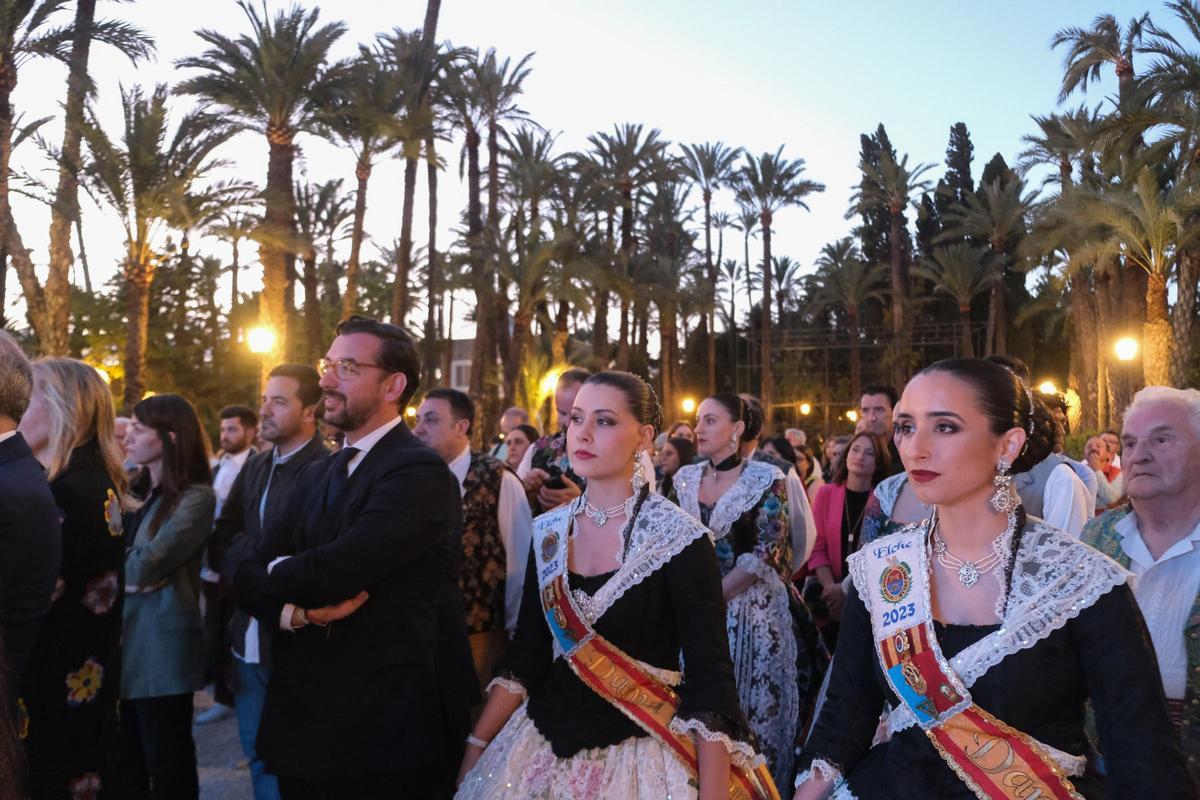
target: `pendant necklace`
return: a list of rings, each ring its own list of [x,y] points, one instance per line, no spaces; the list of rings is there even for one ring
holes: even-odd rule
[[[991,542],[992,553],[977,561],[963,560],[950,552],[935,523],[932,539],[932,545],[938,561],[942,566],[952,570],[957,570],[957,578],[963,587],[969,589],[975,586],[983,575],[990,573],[1002,564],[1007,563],[1011,538],[1016,528],[1016,513],[1010,513],[1006,529]]]
[[[585,493],[583,503],[580,510],[599,527],[604,527],[609,520],[621,516],[629,516],[636,495],[631,496],[621,503],[607,508],[599,508],[590,503]]]

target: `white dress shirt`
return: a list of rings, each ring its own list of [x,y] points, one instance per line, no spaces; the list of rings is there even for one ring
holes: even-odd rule
[[[1142,537],[1135,512],[1131,512],[1116,524],[1115,529],[1122,537],[1121,547],[1131,562],[1131,570],[1137,578],[1134,584],[1134,594],[1149,630],[1156,653],[1166,697],[1173,700],[1181,700],[1185,697],[1187,678],[1187,654],[1183,632],[1200,588],[1200,523],[1186,537],[1177,542],[1156,560],[1151,555]]]
[[[347,438],[345,444],[346,449],[352,447],[359,451],[347,462],[347,477],[351,476],[370,450],[388,433],[404,420],[400,415],[378,427],[369,433],[352,442]],[[294,604],[286,603],[283,608],[280,619],[280,627],[285,630],[293,630],[291,623],[292,616],[295,609]],[[281,561],[285,560],[290,556],[279,556],[268,565],[268,572]]]
[[[532,540],[532,516],[522,482],[506,468],[502,473],[497,512],[500,535],[504,545],[506,557],[505,612],[505,628],[511,632],[515,629],[522,596],[526,568]],[[460,483],[460,493],[470,467],[471,451],[469,446],[447,466]]]
[[[238,475],[253,451],[251,447],[246,447],[240,453],[234,454],[224,453],[217,462],[213,482],[213,490],[216,496],[216,506],[214,519],[220,515],[221,509],[231,490]]]
[[[1088,520],[1092,518],[1095,508],[1094,499],[1088,492],[1083,483],[1072,469],[1054,468],[1050,473],[1044,485],[1043,498],[1043,520],[1050,525],[1062,529],[1078,539]]]
[[[1093,506],[1097,505],[1096,500],[1098,485],[1095,473],[1086,463],[1074,460],[1064,455],[1063,458],[1076,474],[1084,485],[1093,501]]]
[[[14,436],[15,436],[18,431],[15,429],[6,433],[0,434],[0,443],[1,443]]]
[[[790,524],[792,536],[793,554],[791,567],[793,572],[800,569],[811,554],[817,537],[814,517],[804,484],[795,468],[790,468],[786,475]]]

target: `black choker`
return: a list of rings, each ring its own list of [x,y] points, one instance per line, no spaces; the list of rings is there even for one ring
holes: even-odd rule
[[[738,453],[735,453],[730,456],[718,464],[715,464],[709,459],[709,466],[717,472],[725,472],[736,468],[741,464],[742,460]]]

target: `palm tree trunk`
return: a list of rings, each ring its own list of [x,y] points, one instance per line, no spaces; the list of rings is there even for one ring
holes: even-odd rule
[[[6,311],[6,290],[8,267],[8,253],[6,247],[0,245],[0,329],[5,328],[7,324]]]
[[[314,364],[320,358],[323,341],[321,308],[318,293],[319,278],[317,268],[317,255],[314,251],[307,254],[304,260],[303,276],[305,333],[304,342],[305,363]]]
[[[706,382],[707,391],[709,395],[716,393],[716,344],[715,313],[718,280],[717,265],[713,260],[711,237],[711,208],[712,192],[706,189],[704,193],[705,253],[708,278],[708,290],[706,300],[705,317],[707,330],[705,335],[706,351]]]
[[[428,232],[427,236],[428,292],[427,315],[423,345],[425,369],[424,385],[431,386],[435,384],[435,372],[438,364],[439,334],[440,327],[437,320],[437,314],[440,310],[441,290],[440,291],[442,265],[437,250],[437,196],[438,170],[435,152],[435,139],[431,134],[426,140],[428,199]]]
[[[230,267],[231,277],[231,326],[240,325],[239,314],[238,314],[240,306],[239,287],[240,262],[239,259],[239,239],[235,236],[232,241],[232,262]]]
[[[42,343],[49,355],[68,355],[70,311],[70,270],[74,259],[71,249],[71,223],[79,212],[77,171],[80,163],[83,113],[89,83],[87,71],[96,0],[78,0],[76,10],[71,50],[68,61],[67,96],[65,106],[63,141],[55,201],[51,206],[51,221],[49,233],[49,259],[45,290],[45,298],[50,337]]]
[[[85,292],[90,296],[93,294],[93,288],[88,259],[84,243],[81,214],[77,209],[74,220],[75,231],[78,244],[81,269],[84,281]]]
[[[357,185],[349,259],[346,268],[346,287],[342,298],[341,319],[344,320],[357,312],[357,304],[361,249],[364,237],[364,226],[368,183],[372,171],[371,154],[364,148],[356,167],[356,175]]]
[[[568,323],[570,312],[569,304],[561,300],[557,304],[556,314],[554,320],[554,329],[551,344],[552,365],[566,364],[566,350],[569,338]]]
[[[958,305],[960,316],[961,335],[960,336],[962,357],[969,358],[974,357],[971,330],[970,303]]]
[[[624,279],[628,279],[631,274],[632,258],[634,245],[633,238],[633,207],[632,190],[626,186],[622,191],[621,250],[619,261],[619,274]],[[623,286],[621,293],[621,303],[616,362],[617,369],[626,371],[629,367],[630,343],[630,303],[627,294],[627,287]]]
[[[507,407],[517,405],[517,390],[521,369],[525,361],[525,355],[532,319],[531,315],[518,309],[513,319],[513,328],[508,351],[504,364],[504,401]]]
[[[630,300],[622,293],[620,300],[620,308],[616,364],[616,370],[628,370],[630,362]]]
[[[473,288],[476,296],[475,319],[476,333],[473,345],[469,393],[478,400],[483,398],[485,389],[495,366],[489,362],[494,353],[494,343],[489,335],[489,324],[492,320],[491,299],[495,292],[494,282],[486,272],[481,239],[483,226],[479,150],[481,142],[478,132],[472,128],[467,130],[466,143],[468,158],[468,244],[470,255]],[[482,444],[482,439],[477,436],[476,444]]]
[[[850,345],[849,350],[851,381],[851,396],[857,398],[861,396],[861,369],[860,332],[859,309],[855,306],[847,306],[847,312],[848,332]]]
[[[676,311],[673,302],[659,303],[660,335],[660,397],[663,410],[668,419],[673,419],[676,412],[676,408],[674,400],[675,372],[677,365],[676,351],[677,345]]]
[[[892,310],[892,327],[893,341],[892,364],[893,382],[894,386],[903,386],[907,380],[909,351],[906,345],[906,334],[905,315],[907,287],[904,278],[901,244],[901,212],[891,212],[890,217],[890,267]]]
[[[769,210],[763,209],[760,219],[763,241],[763,300],[761,312],[761,329],[762,333],[761,354],[761,379],[760,400],[763,406],[765,417],[764,430],[769,429],[772,416],[773,388],[773,376],[771,364],[772,349],[771,344],[772,273],[771,248],[771,233],[772,215]]]
[[[1174,342],[1172,329],[1168,317],[1167,286],[1166,277],[1162,272],[1156,271],[1148,275],[1145,298],[1146,320],[1143,325],[1144,356],[1143,361],[1145,385],[1170,385],[1170,367]]]
[[[1190,248],[1182,251],[1179,256],[1178,269],[1177,300],[1171,312],[1171,319],[1174,332],[1175,347],[1171,367],[1172,384],[1176,386],[1186,386],[1191,370],[1195,365],[1196,352],[1195,331],[1197,286],[1200,281],[1200,251]]]
[[[150,290],[153,275],[147,265],[130,264],[127,283],[127,322],[124,373],[124,408],[128,413],[142,398],[146,391],[145,376]]]
[[[1078,273],[1070,278],[1070,293],[1072,324],[1080,379],[1077,384],[1080,397],[1081,411],[1080,428],[1085,431],[1095,430],[1099,427],[1098,406],[1098,389],[1095,379],[1097,372],[1097,331],[1094,299],[1087,291],[1086,275]]]
[[[417,171],[417,157],[405,158],[401,229],[399,246],[397,256],[397,270],[394,284],[390,316],[392,323],[404,328],[409,301],[408,285],[411,268],[412,238],[412,229]]]
[[[285,247],[290,238],[294,214],[293,183],[292,179],[294,151],[291,131],[268,130],[269,160],[265,196],[264,225],[266,236],[260,247],[260,260],[263,266],[263,287],[260,297],[260,323],[276,334],[272,350],[261,357],[262,371],[260,385],[264,385],[270,368],[284,360],[284,341],[289,315],[286,303],[286,293],[289,277],[289,255]]]

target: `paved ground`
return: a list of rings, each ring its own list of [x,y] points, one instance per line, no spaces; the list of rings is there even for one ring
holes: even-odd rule
[[[201,800],[253,800],[248,768],[239,741],[236,721],[231,715],[229,718],[202,726],[194,726],[193,733],[196,746],[201,790],[200,794]],[[198,692],[195,696],[195,707],[198,712],[212,705],[212,696],[205,692]]]

